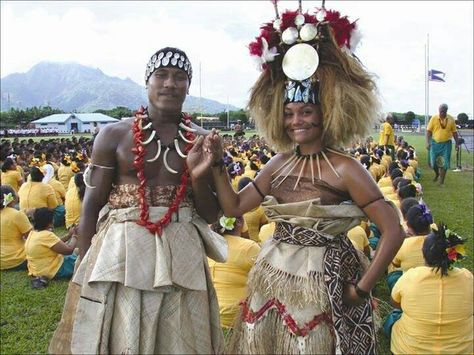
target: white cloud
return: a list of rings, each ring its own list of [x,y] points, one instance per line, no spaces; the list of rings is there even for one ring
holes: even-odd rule
[[[258,34],[260,25],[274,17],[274,11],[269,1],[247,2],[230,1],[90,2],[36,2],[1,2],[1,77],[16,72],[25,72],[41,60],[72,61],[99,68],[109,75],[130,78],[142,85],[145,65],[151,55],[158,49],[167,45],[177,46],[185,50],[193,62],[194,76],[190,94],[199,96],[199,63],[201,63],[202,79],[202,96],[243,107],[247,102],[248,92],[258,75],[248,55],[247,44]],[[473,112],[473,34],[473,2],[400,1],[366,2],[335,1],[326,3],[326,7],[336,9],[354,19],[360,18],[359,24],[364,36],[357,54],[369,70],[377,75],[385,111],[413,111],[424,114],[424,49],[427,34],[430,33],[430,67],[446,72],[446,83],[430,83],[430,113],[435,112],[440,102],[448,102],[451,113]],[[295,8],[296,1],[280,1],[280,9]],[[305,8],[319,6],[320,2],[302,1]]]

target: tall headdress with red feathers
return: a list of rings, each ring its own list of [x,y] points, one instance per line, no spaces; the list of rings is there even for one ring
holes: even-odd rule
[[[283,103],[300,102],[327,105],[321,97],[328,88],[324,80],[327,70],[323,68],[329,65],[341,67],[343,75],[351,76],[351,67],[354,61],[360,64],[353,54],[361,38],[356,21],[350,21],[347,16],[343,16],[337,11],[325,9],[324,0],[322,6],[312,11],[303,12],[300,0],[298,10],[287,10],[280,14],[277,5],[277,0],[271,0],[275,9],[275,19],[261,26],[259,35],[249,45],[249,51],[257,66],[262,72],[259,82],[273,85],[279,91],[283,84]],[[252,95],[260,95],[263,91],[254,88]],[[257,109],[255,114],[264,114],[261,109]],[[252,112],[252,96],[250,106]],[[263,102],[258,102],[261,107]],[[348,66],[347,61],[351,62]]]

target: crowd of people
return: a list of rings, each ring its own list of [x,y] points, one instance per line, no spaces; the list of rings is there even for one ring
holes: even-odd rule
[[[175,47],[164,47],[151,56],[144,72],[149,106],[137,109],[133,118],[103,127],[92,142],[82,139],[2,142],[2,224],[9,222],[10,233],[2,235],[2,269],[27,267],[36,287],[44,287],[47,280],[72,274],[61,319],[48,348],[50,353],[164,353],[301,354],[308,353],[375,354],[377,350],[377,303],[373,297],[377,283],[386,275],[395,309],[383,324],[393,353],[472,353],[472,273],[455,264],[464,257],[463,239],[433,218],[423,199],[416,150],[402,137],[395,137],[388,117],[377,144],[371,137],[357,143],[357,137],[365,137],[380,109],[374,78],[353,54],[355,22],[323,7],[312,15],[289,10],[279,15],[275,0],[276,19],[262,26],[262,32],[248,48],[262,71],[250,93],[249,110],[261,136],[227,135],[202,130],[181,110],[194,74],[187,53]],[[62,240],[54,234],[54,225],[62,225],[63,219],[69,234]],[[226,343],[222,329],[231,329]],[[58,207],[64,195],[64,210]]]
[[[16,129],[0,129],[0,138],[15,137],[29,137],[52,136],[56,136],[61,133],[65,134],[70,133],[64,130],[62,131],[56,128],[18,128]]]
[[[31,279],[31,283],[34,288],[41,288],[47,286],[49,280],[59,278],[71,278],[77,254],[75,250],[77,242],[77,226],[80,218],[81,204],[85,191],[83,173],[88,163],[91,147],[87,138],[71,139],[67,138],[42,140],[36,143],[31,139],[20,140],[16,138],[12,140],[2,140],[0,150],[1,176],[1,269],[27,269]],[[68,233],[60,238],[54,233],[54,227],[65,227]]]

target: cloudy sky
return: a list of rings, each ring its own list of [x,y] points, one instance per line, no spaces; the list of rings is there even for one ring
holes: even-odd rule
[[[191,95],[209,98],[242,107],[247,103],[249,89],[259,74],[249,57],[247,45],[257,35],[260,24],[274,18],[274,11],[270,1],[147,1],[142,2],[112,1],[79,2],[67,1],[33,2],[1,1],[1,77],[17,72],[25,72],[40,61],[74,62],[98,68],[108,75],[131,79],[142,85],[145,66],[150,56],[158,49],[165,46],[176,46],[185,50],[193,63],[195,76],[190,91]],[[430,68],[446,72],[446,83],[430,82],[430,114],[436,113],[439,103],[449,103],[451,115],[463,112],[473,115],[473,1],[336,1],[326,0],[326,8],[337,10],[357,21],[364,37],[356,53],[368,69],[376,75],[384,111],[406,112],[410,110],[423,115],[425,110],[425,47],[429,33]],[[279,1],[280,10],[297,8],[298,1]],[[303,1],[303,10],[320,7],[321,1]]]

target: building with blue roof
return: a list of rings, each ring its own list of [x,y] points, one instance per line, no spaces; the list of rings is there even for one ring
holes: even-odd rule
[[[98,126],[101,127],[108,124],[114,123],[119,121],[118,119],[99,113],[67,113],[65,114],[54,114],[31,122],[37,128],[49,128],[57,130],[61,133],[69,133],[73,130],[76,132],[90,132],[93,126],[93,122],[97,122]]]

